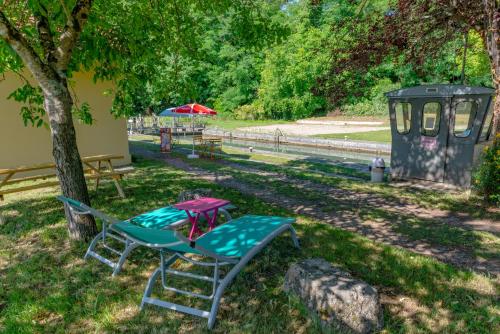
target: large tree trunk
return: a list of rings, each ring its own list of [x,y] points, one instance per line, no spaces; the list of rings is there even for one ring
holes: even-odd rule
[[[49,117],[53,146],[53,155],[56,166],[56,173],[60,183],[62,194],[67,197],[74,199],[87,204],[90,204],[89,196],[80,157],[77,146],[75,131],[71,113],[73,102],[65,79],[56,80],[52,81],[44,91],[45,100],[44,105],[46,111]],[[74,215],[68,210],[66,210],[66,215],[69,225],[69,234],[72,239],[81,240],[88,240],[97,234],[97,228],[93,217],[89,215]]]
[[[54,45],[54,37],[48,17],[43,11],[37,11],[32,13],[36,23],[40,45],[29,41],[18,28],[9,21],[0,7],[0,37],[12,47],[23,61],[24,65],[28,68],[43,91],[44,97],[44,106],[49,118],[53,144],[53,155],[56,166],[56,173],[59,179],[63,195],[90,205],[88,192],[76,140],[76,136],[71,113],[73,101],[68,89],[66,77],[72,53],[89,13],[93,0],[77,0],[71,13],[66,10],[67,21],[59,37],[59,46]],[[69,233],[71,238],[81,240],[88,240],[97,233],[97,228],[93,217],[89,215],[74,215],[67,209],[66,214],[69,225]],[[41,46],[44,56],[44,61],[40,56],[33,45]]]

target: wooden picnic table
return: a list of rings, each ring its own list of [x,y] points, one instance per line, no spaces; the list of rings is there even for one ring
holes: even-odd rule
[[[216,155],[216,151],[217,149],[219,154],[222,153],[222,138],[218,137],[213,137],[215,136],[208,137],[201,135],[195,135],[194,138],[195,145],[198,146],[198,150],[202,156],[207,155],[210,159],[214,159]]]
[[[56,176],[56,172],[46,172],[38,175],[16,178],[13,177],[23,173],[39,171],[51,170],[56,168],[55,163],[46,163],[30,166],[23,166],[15,168],[0,169],[0,201],[4,200],[4,195],[8,194],[59,185],[59,181],[51,181],[20,187],[10,187],[5,189],[6,186],[19,183],[24,181],[37,180],[43,180]],[[115,169],[111,161],[116,160],[123,159],[123,155],[98,155],[81,158],[83,166],[86,179],[96,179],[95,189],[98,190],[99,182],[102,178],[112,178],[120,197],[125,198],[125,195],[118,181],[122,179],[123,175],[133,170],[132,168],[124,169]]]

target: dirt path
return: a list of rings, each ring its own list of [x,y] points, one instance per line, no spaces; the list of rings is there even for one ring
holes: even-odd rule
[[[278,193],[264,182],[258,186],[243,181],[234,177],[228,173],[220,172],[215,173],[191,165],[180,159],[169,158],[141,147],[132,147],[130,152],[151,159],[160,160],[169,165],[193,174],[198,178],[204,179],[224,186],[237,189],[243,193],[256,196],[266,201],[346,230],[358,233],[376,241],[404,248],[419,254],[433,257],[441,261],[463,268],[467,268],[475,271],[496,275],[500,275],[500,261],[493,259],[486,260],[476,257],[470,249],[432,244],[422,240],[412,240],[402,234],[395,231],[398,221],[379,220],[373,221],[367,220],[360,216],[363,209],[378,208],[397,215],[396,220],[406,219],[400,215],[403,211],[404,215],[413,215],[419,218],[430,219],[445,219],[444,223],[449,223],[449,214],[441,210],[428,210],[402,201],[390,202],[385,198],[379,195],[362,193],[340,189],[312,182],[287,177],[281,174],[270,172],[226,162],[224,164],[240,171],[252,173],[257,177],[264,177],[269,181],[283,181],[305,191],[312,191],[320,194],[324,197],[324,201],[313,201],[302,198],[299,193],[295,196]],[[349,211],[329,208],[328,203],[333,201],[340,206],[350,207]],[[455,216],[451,220],[457,220]]]
[[[486,219],[473,219],[467,216],[461,216],[455,215],[445,210],[437,209],[430,209],[411,203],[400,198],[396,198],[389,201],[386,197],[372,193],[366,193],[335,188],[322,184],[311,181],[297,179],[288,177],[284,175],[246,166],[236,163],[224,161],[220,161],[220,163],[233,168],[269,178],[273,180],[287,182],[298,186],[304,189],[312,190],[326,194],[336,201],[345,202],[351,205],[355,202],[361,203],[365,206],[382,209],[395,214],[401,214],[410,215],[420,219],[431,219],[436,222],[442,224],[451,225],[462,228],[488,232],[495,234],[500,234],[500,224]],[[337,174],[328,176],[341,177],[345,177]],[[351,178],[358,180],[360,178]]]

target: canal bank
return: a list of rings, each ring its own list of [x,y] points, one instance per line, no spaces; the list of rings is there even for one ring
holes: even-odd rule
[[[391,148],[391,144],[385,143],[363,141],[347,140],[329,139],[310,137],[294,136],[290,136],[283,133],[277,128],[275,133],[261,133],[237,130],[229,131],[221,129],[208,128],[203,130],[203,135],[210,136],[215,136],[230,139],[234,139],[252,142],[257,142],[270,143],[277,146],[284,145],[294,145],[308,147],[314,147],[346,151],[368,153],[378,155],[390,156]]]

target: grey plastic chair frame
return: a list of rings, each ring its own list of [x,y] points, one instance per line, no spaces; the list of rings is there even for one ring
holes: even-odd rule
[[[112,275],[113,277],[119,274],[129,254],[136,248],[142,245],[150,248],[154,248],[138,240],[127,234],[113,228],[113,225],[122,222],[115,218],[111,217],[80,202],[71,203],[68,199],[63,196],[58,196],[57,199],[63,202],[66,210],[70,210],[75,215],[87,215],[89,214],[102,221],[102,228],[101,232],[97,234],[91,242],[83,258],[87,260],[92,257],[113,269]],[[103,248],[119,256],[118,261],[114,262],[95,251],[98,244],[102,244]],[[106,244],[107,237],[116,240],[124,244],[124,250],[120,251]],[[183,225],[189,222],[188,218],[169,224],[165,229],[174,229]],[[226,220],[231,220],[231,215],[224,209],[220,207],[219,212],[224,215]]]
[[[213,329],[222,296],[225,290],[237,275],[246,265],[252,259],[273,240],[286,231],[290,231],[293,243],[296,248],[300,247],[296,232],[291,223],[282,225],[259,242],[242,257],[228,257],[217,254],[196,244],[177,231],[172,231],[178,241],[162,244],[146,243],[129,235],[113,230],[112,226],[120,221],[90,207],[82,203],[78,206],[74,206],[59,195],[58,199],[65,203],[65,207],[77,214],[90,214],[103,221],[103,229],[90,244],[85,257],[91,256],[114,268],[113,277],[119,272],[128,254],[137,247],[142,246],[158,250],[160,254],[160,265],[149,278],[145,288],[140,307],[142,311],[146,304],[150,304],[180,312],[208,319],[208,328]],[[195,308],[177,304],[151,297],[152,291],[158,276],[161,276],[162,287],[166,290],[181,294],[212,301],[210,311]],[[212,294],[208,296],[175,288],[167,285],[167,274],[205,281],[212,283]],[[98,242],[110,236],[110,232],[118,233],[112,237],[125,243],[126,247],[116,264],[92,251]],[[183,260],[195,265],[214,268],[213,276],[211,277],[170,269],[170,267],[179,259]],[[170,248],[184,244],[195,250],[194,254],[211,260],[209,262],[197,261],[188,257],[184,253],[173,250]],[[220,277],[220,266],[233,266],[224,277]],[[165,253],[174,253],[169,258],[165,259]],[[231,216],[224,210],[229,220]],[[106,222],[110,226],[105,226]]]
[[[160,245],[149,245],[149,247],[158,248],[160,251],[160,265],[149,278],[141,303],[141,311],[147,304],[151,304],[168,309],[201,317],[208,319],[208,328],[212,329],[214,325],[220,302],[225,289],[227,288],[236,276],[246,265],[251,259],[269,244],[272,240],[286,231],[290,231],[293,243],[296,248],[300,248],[296,232],[291,224],[285,224],[272,232],[249,251],[242,257],[227,257],[216,254],[193,243],[187,238],[176,231],[173,231],[177,239],[197,250],[203,256],[212,259],[212,262],[206,262],[196,261],[187,257],[182,253],[176,252],[166,260],[164,254],[169,248],[179,244],[178,242]],[[155,282],[160,274],[163,288],[173,292],[207,300],[212,300],[210,311],[202,310],[161,300],[151,297],[152,292]],[[178,289],[167,285],[166,274],[181,276],[204,281],[212,282],[212,293],[210,296],[202,295],[192,292]],[[204,276],[175,270],[169,270],[170,266],[178,259],[182,259],[195,265],[214,267],[214,272],[213,277]],[[220,276],[219,266],[232,266],[228,273],[222,278]]]

